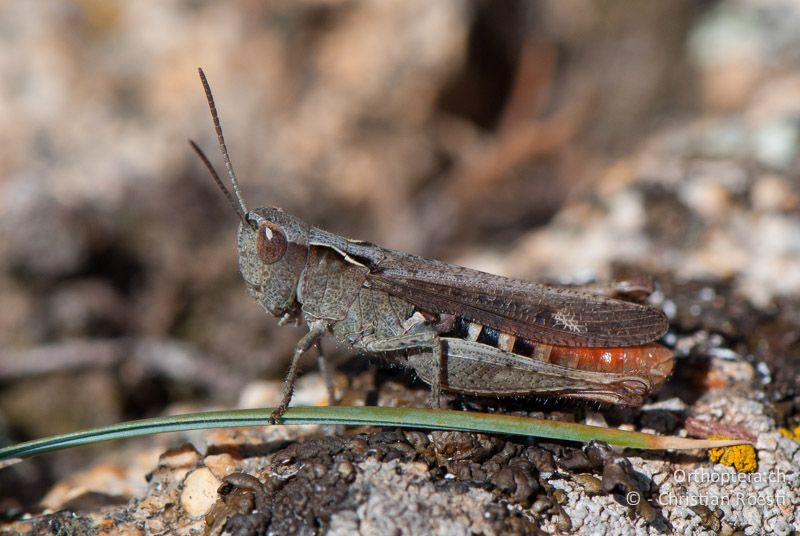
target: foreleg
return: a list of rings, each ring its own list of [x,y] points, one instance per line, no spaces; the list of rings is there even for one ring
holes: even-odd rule
[[[272,413],[269,418],[269,423],[274,424],[279,423],[281,417],[287,410],[293,394],[294,388],[298,373],[300,359],[304,353],[317,343],[319,339],[326,331],[326,327],[321,321],[317,321],[309,325],[309,332],[304,335],[296,345],[288,373],[283,385],[283,396],[281,402]]]

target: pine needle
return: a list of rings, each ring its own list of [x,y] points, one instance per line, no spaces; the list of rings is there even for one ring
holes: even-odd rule
[[[282,424],[291,425],[303,424],[381,426],[435,430],[448,430],[515,435],[582,442],[597,440],[624,447],[640,449],[702,449],[747,444],[747,440],[705,440],[647,434],[575,423],[498,414],[414,408],[325,406],[321,407],[292,407],[283,415]],[[138,420],[25,442],[0,449],[0,468],[39,454],[85,445],[152,434],[214,428],[268,426],[268,419],[274,408],[229,410],[195,413]]]

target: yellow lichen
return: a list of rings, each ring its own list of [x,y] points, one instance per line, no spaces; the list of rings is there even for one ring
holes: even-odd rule
[[[800,426],[797,426],[792,429],[782,428],[782,427],[778,429],[779,433],[784,436],[795,441],[800,441]]]
[[[754,472],[757,468],[757,457],[756,452],[753,446],[749,444],[736,445],[738,446],[713,448],[708,450],[709,459],[713,462],[733,467],[740,472],[747,473]],[[709,439],[735,439],[731,437],[715,435]]]

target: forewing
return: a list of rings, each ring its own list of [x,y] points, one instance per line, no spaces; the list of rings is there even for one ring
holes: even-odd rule
[[[581,292],[566,287],[555,287],[507,278],[440,262],[383,249],[383,258],[377,266],[372,266],[366,280],[369,286],[405,299],[420,309],[438,313],[449,313],[536,342],[564,346],[630,346],[648,343],[660,338],[668,327],[667,319],[663,312],[655,308]]]

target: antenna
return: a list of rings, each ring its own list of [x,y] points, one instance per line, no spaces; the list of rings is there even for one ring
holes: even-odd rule
[[[198,70],[207,100],[218,142],[233,188],[234,195],[232,195],[224,185],[216,171],[206,156],[196,143],[190,140],[190,144],[200,157],[212,175],[217,184],[226,196],[239,216],[243,223],[253,226],[247,220],[247,216],[248,211],[242,197],[238,181],[235,174],[228,152],[215,103],[209,84],[201,67]]]
[[[246,219],[246,212],[243,212],[243,208],[237,201],[224,184],[213,166],[201,148],[192,140],[188,140],[190,145],[198,155],[212,176],[212,177],[217,185],[229,201],[234,210],[239,216],[241,220],[244,224],[252,226]]]

